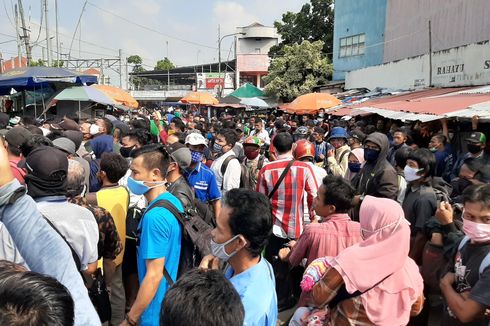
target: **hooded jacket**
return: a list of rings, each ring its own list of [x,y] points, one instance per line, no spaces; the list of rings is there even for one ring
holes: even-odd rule
[[[396,200],[398,195],[398,180],[396,171],[391,164],[387,161],[387,157],[389,149],[389,142],[387,136],[378,132],[370,134],[366,139],[365,142],[369,141],[379,146],[381,148],[378,158],[375,162],[366,162],[364,166],[359,173],[358,177],[356,178],[357,184],[353,185],[357,188],[358,193],[362,195],[368,195]]]

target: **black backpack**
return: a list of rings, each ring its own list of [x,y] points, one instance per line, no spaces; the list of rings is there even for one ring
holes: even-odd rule
[[[177,219],[180,223],[182,227],[183,234],[182,234],[180,259],[178,273],[178,277],[187,271],[199,266],[199,264],[203,257],[211,253],[210,246],[211,234],[212,226],[205,222],[199,214],[198,209],[190,209],[182,213],[168,200],[159,200],[146,209],[145,214],[152,209],[156,207],[163,207],[170,211]]]

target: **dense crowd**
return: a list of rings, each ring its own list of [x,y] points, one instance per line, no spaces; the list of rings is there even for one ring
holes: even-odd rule
[[[0,112],[0,325],[242,325],[273,326],[287,321],[280,312],[291,311],[288,325],[489,325],[490,292],[490,162],[484,125],[475,116],[468,125],[443,120],[426,123],[405,123],[373,116],[337,119],[321,111],[313,116],[298,116],[275,112],[269,115],[244,112],[211,117],[199,107],[154,109],[130,116],[107,116],[94,119],[52,118],[40,121],[27,117],[14,121]]]

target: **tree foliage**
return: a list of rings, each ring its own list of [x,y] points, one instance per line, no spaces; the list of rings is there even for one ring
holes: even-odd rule
[[[127,58],[127,62],[136,66],[138,65],[142,65],[143,61],[141,57],[138,55],[132,55]]]
[[[143,62],[142,58],[138,55],[132,55],[127,58],[127,63],[133,65],[132,69],[132,73],[138,73],[146,71],[143,66],[142,67]],[[134,85],[135,89],[138,89],[145,84],[144,81],[145,78],[135,76],[131,76],[130,80],[133,85]]]
[[[291,101],[298,96],[311,92],[315,87],[325,84],[332,73],[333,69],[327,56],[321,51],[324,46],[323,41],[310,42],[304,40],[301,44],[285,45],[283,48],[283,55],[273,58],[270,65],[268,75],[264,77],[267,84],[265,90],[267,94],[287,102]]]
[[[41,67],[46,66],[45,62],[41,59],[36,60],[38,61],[31,61],[29,65],[32,67],[41,66]]]
[[[333,49],[333,31],[334,27],[333,23],[334,19],[333,0],[311,0],[311,3],[304,4],[298,13],[286,12],[282,17],[282,21],[275,21],[274,26],[282,38],[282,42],[271,48],[269,54],[272,58],[277,55],[282,55],[285,45],[300,44],[305,40],[312,42],[319,41],[324,41],[322,52],[328,55],[331,60]]]
[[[162,60],[157,61],[156,65],[154,69],[155,70],[167,70],[175,68],[175,65],[166,57]]]

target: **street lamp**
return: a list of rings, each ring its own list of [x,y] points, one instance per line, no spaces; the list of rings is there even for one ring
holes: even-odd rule
[[[222,90],[224,86],[224,82],[223,80],[223,85],[221,85],[221,43],[224,38],[237,35],[246,35],[246,33],[244,32],[236,32],[238,33],[234,33],[225,35],[219,39],[218,46],[218,56],[219,64],[218,68],[219,76],[218,74],[219,86],[219,96],[221,99],[222,91]]]

